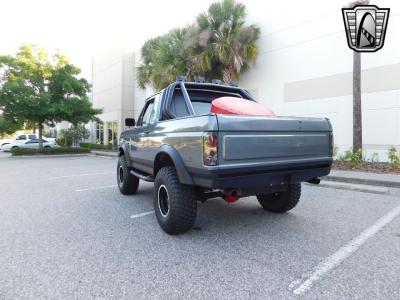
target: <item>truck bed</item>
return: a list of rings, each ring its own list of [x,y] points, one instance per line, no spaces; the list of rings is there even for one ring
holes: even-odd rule
[[[259,187],[264,181],[266,185],[274,184],[291,183],[309,180],[329,174],[332,161],[330,144],[332,130],[329,120],[320,118],[276,117],[243,116],[237,115],[215,115],[218,130],[218,165],[214,166],[192,169],[195,180],[199,185],[215,188],[246,187]]]

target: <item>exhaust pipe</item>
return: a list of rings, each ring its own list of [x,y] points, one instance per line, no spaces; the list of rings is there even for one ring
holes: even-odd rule
[[[320,179],[318,178],[314,178],[306,182],[313,184],[319,184],[320,183]]]

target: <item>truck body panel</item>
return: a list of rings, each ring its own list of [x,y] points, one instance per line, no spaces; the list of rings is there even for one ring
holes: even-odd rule
[[[186,112],[193,111],[193,106],[190,110],[183,108],[188,102],[180,91],[176,103],[172,101],[173,91],[167,89],[154,98],[148,100],[139,120],[139,126],[121,133],[121,142],[128,151],[131,164],[130,168],[155,176],[155,160],[163,146],[167,145],[175,149],[184,165],[183,167],[191,177],[191,182],[198,186],[211,189],[246,188],[263,188],[278,184],[287,184],[310,180],[328,174],[332,163],[331,143],[332,135],[332,129],[329,120],[321,118],[277,117],[226,115],[209,113],[201,115],[190,115],[180,116]],[[210,132],[216,132],[218,139],[218,164],[214,166],[203,165],[203,136]],[[153,103],[155,115],[151,122],[142,126],[140,122],[145,112],[147,103]],[[178,113],[179,117],[164,119],[165,111],[171,101],[172,115]],[[199,97],[201,89],[194,89],[196,97]],[[245,92],[241,93],[235,89],[235,94],[247,96]],[[207,91],[212,88],[208,83]]]

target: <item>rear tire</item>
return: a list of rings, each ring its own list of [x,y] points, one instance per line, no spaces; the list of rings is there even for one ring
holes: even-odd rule
[[[257,198],[262,207],[266,210],[275,213],[283,213],[288,211],[294,208],[298,204],[301,194],[301,184],[299,183],[289,185],[287,190],[283,192],[279,192],[271,194],[267,194],[257,195]]]
[[[173,235],[185,233],[193,227],[196,218],[197,210],[197,198],[195,188],[191,186],[181,184],[175,169],[173,166],[168,166],[160,169],[155,179],[154,188],[154,207],[157,220],[161,228],[167,233]]]
[[[139,184],[139,178],[131,174],[126,162],[125,156],[121,155],[119,158],[117,166],[117,181],[120,192],[125,195],[129,195],[134,194],[137,192]]]

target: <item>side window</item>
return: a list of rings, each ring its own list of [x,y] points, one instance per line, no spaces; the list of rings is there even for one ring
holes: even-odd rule
[[[32,140],[32,139],[36,139],[36,135],[29,135],[28,138]]]
[[[19,135],[16,140],[26,140],[26,135]]]
[[[139,121],[139,126],[145,126],[154,121],[155,115],[155,109],[154,102],[148,102],[148,103],[145,108],[141,115],[141,119]]]

